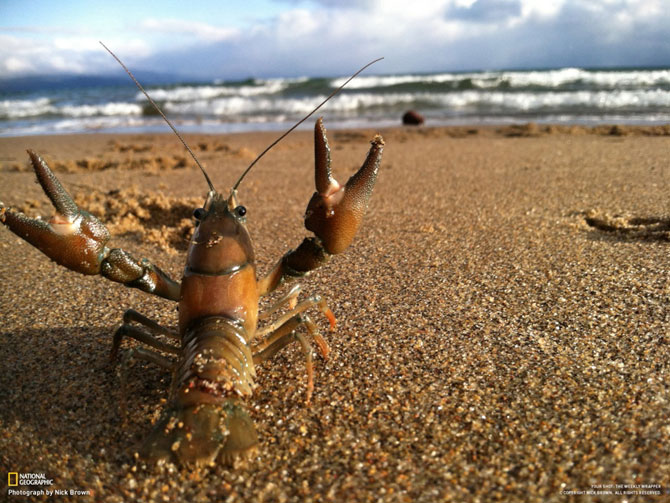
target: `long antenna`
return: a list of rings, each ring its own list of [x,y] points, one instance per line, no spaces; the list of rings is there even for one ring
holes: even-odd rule
[[[309,113],[285,132],[273,142],[260,154],[256,158],[246,169],[232,188],[233,193],[237,188],[243,179],[255,164],[272,148],[302,123],[312,115],[334,96],[343,89],[346,85],[363,71],[375,63],[383,59],[383,56],[370,62],[361,68],[339,87],[336,89],[315,108]]]
[[[122,67],[141,91],[170,127],[175,134],[179,139],[192,157],[202,172],[209,186],[211,191],[215,192],[213,185],[207,173],[183,138],[166,116],[145,90],[139,82],[121,60],[101,41],[99,42],[102,46]]]

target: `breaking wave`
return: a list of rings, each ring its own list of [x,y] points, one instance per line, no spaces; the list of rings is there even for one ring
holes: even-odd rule
[[[358,76],[323,109],[332,128],[338,124],[355,125],[395,124],[406,109],[416,109],[433,123],[536,121],[585,122],[670,122],[670,69],[589,70],[577,67],[547,70],[479,72]],[[206,83],[153,86],[148,91],[173,121],[193,130],[226,131],[284,127],[310,111],[338,86],[344,82],[345,78],[250,79],[242,81],[219,81]],[[161,130],[165,127],[142,94],[131,87],[116,85],[82,90],[57,90],[38,93],[5,93],[0,96],[0,131],[2,135],[100,130]]]

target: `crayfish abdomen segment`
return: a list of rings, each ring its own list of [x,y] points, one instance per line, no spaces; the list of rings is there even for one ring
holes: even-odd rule
[[[184,334],[181,354],[173,380],[170,400],[165,412],[147,439],[142,449],[142,455],[149,459],[167,459],[185,465],[205,465],[219,460],[228,463],[239,455],[247,453],[257,444],[257,435],[252,421],[244,407],[242,400],[252,395],[255,373],[252,353],[246,342],[244,329],[239,322],[223,317],[209,317],[198,321]]]

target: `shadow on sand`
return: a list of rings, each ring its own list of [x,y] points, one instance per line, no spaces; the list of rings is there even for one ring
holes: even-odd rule
[[[38,329],[0,333],[0,424],[8,435],[10,429],[32,442],[37,441],[53,446],[61,455],[91,457],[96,460],[116,463],[127,458],[150,428],[151,421],[162,408],[160,401],[167,396],[170,380],[169,374],[154,366],[141,362],[133,363],[127,374],[127,400],[128,414],[126,424],[122,419],[119,406],[121,393],[117,365],[110,363],[109,354],[114,328],[74,327],[70,328]]]

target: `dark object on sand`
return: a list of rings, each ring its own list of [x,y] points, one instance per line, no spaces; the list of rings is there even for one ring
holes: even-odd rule
[[[402,116],[402,121],[404,125],[422,125],[424,122],[424,117],[417,112],[413,110],[409,110]]]

